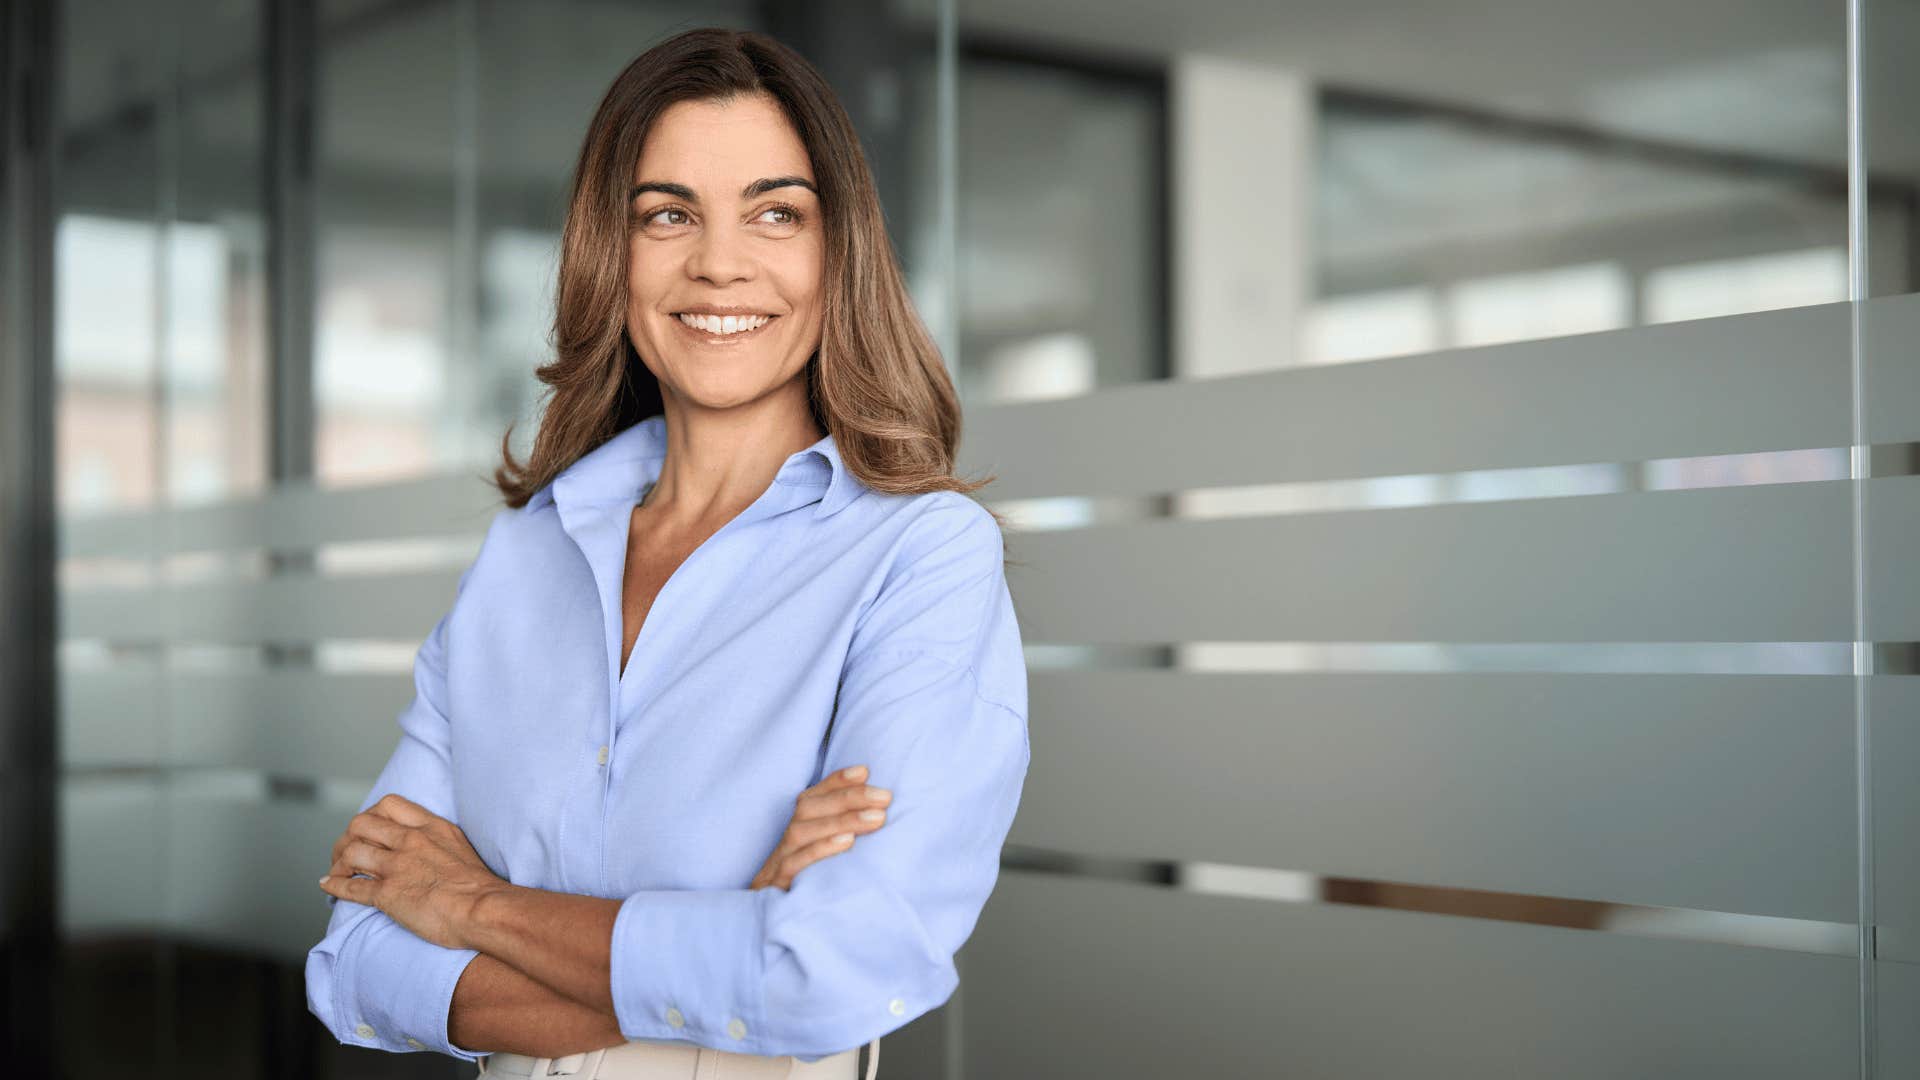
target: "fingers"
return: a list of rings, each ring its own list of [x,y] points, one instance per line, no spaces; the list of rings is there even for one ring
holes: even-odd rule
[[[356,839],[347,844],[329,867],[328,875],[350,877],[356,873],[366,873],[380,877],[392,853],[390,849],[361,840]]]
[[[356,839],[364,839],[384,847],[397,850],[409,830],[392,819],[373,812],[370,807],[369,811],[355,815],[350,821],[346,829],[333,846],[330,857],[337,862],[345,847]]]
[[[821,793],[803,794],[797,802],[794,815],[775,848],[774,856],[782,857],[824,837],[848,831],[869,832],[885,820],[885,807],[891,800],[891,792],[868,785],[857,784],[837,788]],[[861,811],[880,811],[877,817],[859,817]]]
[[[804,792],[796,801],[795,821],[827,817],[848,811],[871,807],[884,808],[891,802],[892,793],[887,789],[867,784],[845,782],[820,791],[821,784]]]
[[[366,813],[377,814],[391,819],[402,825],[420,827],[441,819],[430,811],[396,793],[388,793],[367,809]]]
[[[852,833],[841,832],[804,846],[784,857],[780,864],[773,883],[784,889],[790,888],[793,878],[807,866],[849,849],[853,842]]]
[[[849,810],[829,816],[791,823],[783,844],[785,851],[792,852],[843,833],[862,834],[878,830],[885,823],[886,811],[880,808],[864,807],[856,810]]]
[[[360,838],[390,849],[398,850],[406,834],[411,831],[408,827],[397,823],[393,820],[373,813],[362,813],[350,821],[346,836],[348,840]]]
[[[776,847],[750,886],[755,889],[773,885],[786,889],[801,868],[850,848],[857,835],[873,832],[884,824],[892,797],[890,790],[865,783],[869,769],[863,764],[838,770],[797,795],[794,815]]]
[[[868,768],[863,764],[858,764],[831,773],[818,784],[806,790],[813,792],[821,792],[864,782],[867,778]]]
[[[331,896],[375,907],[374,889],[377,884],[373,879],[336,876],[330,876],[320,880],[319,884],[324,891]]]

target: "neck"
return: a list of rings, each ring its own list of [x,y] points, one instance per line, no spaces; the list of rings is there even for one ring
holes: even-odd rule
[[[703,409],[669,397],[665,402],[666,452],[659,477],[642,502],[650,514],[662,520],[694,523],[712,518],[729,519],[764,493],[788,458],[824,437],[806,407],[804,382],[795,382],[800,392],[771,395],[747,406],[721,410]]]

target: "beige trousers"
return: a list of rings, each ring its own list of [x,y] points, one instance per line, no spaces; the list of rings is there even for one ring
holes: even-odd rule
[[[690,1043],[635,1040],[613,1047],[557,1058],[535,1057],[511,1053],[495,1053],[479,1059],[479,1076],[494,1080],[570,1076],[577,1080],[828,1080],[859,1080],[859,1046],[808,1064],[792,1056],[760,1056],[713,1049]],[[880,1039],[865,1044],[868,1052],[865,1080],[875,1080]]]

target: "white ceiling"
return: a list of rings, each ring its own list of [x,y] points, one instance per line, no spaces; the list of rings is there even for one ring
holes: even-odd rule
[[[1845,163],[1845,0],[1084,0],[957,0],[965,29],[1068,51],[1161,61],[1179,52],[1196,52],[1300,69],[1331,84],[1696,146],[1837,166]],[[486,168],[541,176],[568,168],[593,102],[620,65],[661,33],[716,20],[739,26],[749,4],[704,5],[693,0],[573,0],[564,4],[480,4]],[[323,129],[329,156],[375,175],[443,174],[453,151],[456,26],[451,5],[406,0],[372,32],[345,35],[322,63]],[[258,13],[252,0],[199,0],[188,28],[152,25],[154,9],[135,0],[88,0],[70,5],[65,106],[71,125],[96,124],[154,86],[170,61],[154,40],[180,40],[189,74],[240,71],[227,85],[238,98],[259,94]],[[1920,99],[1920,0],[1868,0],[1870,158],[1876,171],[1920,177],[1920,127],[1906,115],[1906,102]],[[199,139],[257,148],[257,112],[202,100]],[[322,24],[353,21],[385,0],[334,0],[320,5]],[[927,23],[937,0],[896,0],[896,18]]]
[[[1846,69],[1844,0],[1210,0],[1182,3],[1153,0],[960,0],[960,22],[971,29],[1069,48],[1096,50],[1156,61],[1187,50],[1302,70],[1324,82],[1673,142],[1841,166],[1845,162]],[[1874,166],[1920,174],[1916,125],[1892,111],[1916,99],[1914,52],[1920,49],[1920,4],[1913,0],[1867,0],[1873,103],[1883,114],[1873,130]],[[933,0],[911,0],[912,8],[929,8]]]

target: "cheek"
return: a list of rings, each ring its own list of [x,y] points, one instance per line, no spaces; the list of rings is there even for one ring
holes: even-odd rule
[[[796,253],[795,257],[783,259],[774,271],[782,293],[796,308],[818,309],[824,284],[821,262],[818,256]]]
[[[637,237],[629,245],[627,263],[627,276],[629,303],[634,306],[643,306],[648,299],[659,294],[659,280],[662,276],[663,257],[660,252],[647,250]]]

